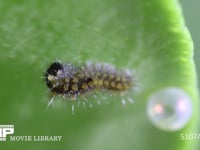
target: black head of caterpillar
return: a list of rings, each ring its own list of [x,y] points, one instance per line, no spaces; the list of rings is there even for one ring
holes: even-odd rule
[[[55,62],[51,64],[45,73],[45,80],[47,85],[51,90],[53,88],[53,84],[54,84],[52,81],[52,77],[58,76],[57,75],[58,71],[63,69],[62,63],[61,65],[59,62]]]
[[[46,84],[53,96],[54,95],[61,95],[65,97],[69,97],[72,99],[76,99],[77,96],[85,94],[94,90],[99,90],[103,89],[104,90],[111,91],[119,93],[125,92],[129,90],[133,87],[133,79],[132,74],[128,71],[120,70],[116,70],[116,68],[110,65],[102,64],[94,64],[90,62],[83,66],[77,67],[71,64],[62,64],[58,62],[53,62],[49,67],[46,72],[45,74],[45,78]]]

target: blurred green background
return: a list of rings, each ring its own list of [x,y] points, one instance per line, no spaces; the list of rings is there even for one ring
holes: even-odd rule
[[[199,41],[200,37],[200,29],[199,31],[200,24],[200,20],[195,18],[199,18],[200,11],[199,7],[200,5],[200,1],[198,0],[180,0],[180,2],[182,6],[183,16],[184,14],[186,24],[191,34],[194,44],[194,57],[196,65],[197,72],[198,74],[198,79],[200,76],[200,43]]]
[[[155,0],[149,1],[113,0],[103,1],[105,2],[89,0],[85,2],[76,0],[72,0],[67,3],[63,0],[55,1],[29,1],[23,0],[15,1],[10,0],[6,1],[0,1],[1,24],[0,55],[1,84],[0,107],[0,124],[15,124],[15,135],[62,135],[64,139],[60,142],[14,142],[0,143],[0,149],[56,149],[78,150],[83,149],[87,150],[100,149],[131,150],[134,148],[142,150],[159,149],[187,150],[187,147],[190,147],[198,141],[180,141],[180,133],[191,131],[195,131],[196,118],[187,126],[185,130],[176,132],[162,132],[151,125],[145,113],[146,109],[146,101],[144,100],[154,89],[158,89],[163,86],[169,86],[171,82],[186,89],[194,99],[195,105],[196,91],[192,88],[195,85],[193,75],[190,74],[193,68],[187,68],[187,65],[191,67],[187,60],[190,53],[190,46],[186,35],[182,33],[179,24],[179,13],[173,15],[174,7],[163,6],[169,1]],[[71,116],[71,105],[64,105],[63,101],[59,100],[52,109],[45,109],[48,99],[45,85],[40,77],[50,62],[56,58],[74,62],[80,60],[84,62],[89,59],[115,64],[119,67],[129,67],[137,70],[144,81],[145,89],[143,95],[135,98],[140,101],[133,105],[129,105],[125,108],[121,106],[120,102],[116,104],[113,102],[108,105],[97,106],[91,109],[84,110],[83,107],[79,109],[76,115]],[[199,55],[199,24],[197,11],[199,2],[194,0],[188,1],[182,0],[183,12],[186,18],[186,22],[191,32],[195,47],[195,58],[197,66],[200,66]],[[172,80],[163,80],[163,75],[167,72],[160,64],[166,64],[163,62],[170,59],[170,55],[165,57],[165,53],[159,52],[160,48],[167,51],[173,56],[175,55],[173,46],[178,49],[185,48],[186,54],[180,53],[186,60],[186,67],[182,62],[175,64],[182,68],[178,69],[170,63],[166,63],[169,67],[169,75]],[[174,39],[185,39],[185,44],[179,46],[176,42],[168,42],[166,35]],[[141,25],[150,28],[145,35],[140,35],[139,29]],[[175,34],[167,29],[171,24],[175,25],[177,29]],[[165,31],[156,27],[158,33],[154,34],[157,23],[164,27]],[[141,46],[138,42],[138,37],[145,40],[146,44]],[[139,48],[147,49],[144,53],[140,53]],[[189,69],[188,74],[181,70],[185,68]],[[136,51],[132,57],[130,54],[132,49]],[[142,11],[144,18],[137,17]],[[142,5],[150,9],[141,10]],[[151,19],[156,16],[162,21],[156,22],[157,18]],[[163,40],[164,45],[160,45],[159,40]],[[160,62],[155,64],[154,60],[159,60]],[[170,5],[174,0],[169,0]],[[130,16],[135,19],[130,21]],[[175,77],[176,71],[179,78]],[[200,76],[200,69],[197,68],[199,74]],[[105,23],[110,21],[110,25]],[[106,53],[101,52],[106,49]],[[187,85],[181,81],[186,81]],[[155,77],[154,72],[158,73]],[[73,49],[73,53],[69,51]],[[150,4],[155,2],[155,5]]]

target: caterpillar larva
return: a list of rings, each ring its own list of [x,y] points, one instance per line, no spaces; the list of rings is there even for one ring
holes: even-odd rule
[[[96,63],[89,62],[82,66],[78,67],[74,65],[70,64],[63,64],[59,62],[56,61],[51,64],[45,73],[45,79],[47,87],[50,89],[50,93],[54,96],[56,95],[60,95],[71,100],[76,100],[77,96],[85,95],[94,91],[99,90],[108,91],[113,92],[119,94],[124,94],[135,86],[133,74],[128,69],[124,70],[118,70],[113,66],[108,64],[104,64]]]

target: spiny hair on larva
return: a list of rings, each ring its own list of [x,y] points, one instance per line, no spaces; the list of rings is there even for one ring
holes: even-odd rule
[[[99,90],[108,91],[119,94],[123,94],[127,92],[133,88],[135,86],[134,79],[133,75],[131,71],[127,69],[123,70],[118,70],[113,66],[109,64],[105,64],[88,62],[85,65],[81,66],[77,66],[70,64],[63,64],[57,61],[52,63],[46,71],[45,74],[45,79],[47,87],[50,89],[51,95],[55,96],[56,95],[60,95],[64,97],[68,98],[72,100],[75,100],[77,96],[81,95],[85,95],[94,91]]]

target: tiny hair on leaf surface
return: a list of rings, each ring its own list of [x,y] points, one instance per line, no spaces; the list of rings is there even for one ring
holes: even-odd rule
[[[39,0],[31,1],[21,0],[17,2],[12,1],[2,1],[0,7],[0,35],[0,62],[1,74],[0,113],[1,123],[10,124],[15,124],[15,135],[58,135],[62,136],[62,141],[58,143],[41,142],[40,145],[36,145],[37,149],[53,149],[58,148],[72,150],[98,150],[102,149],[109,150],[133,149],[150,150],[161,148],[165,150],[171,149],[176,150],[184,150],[193,149],[198,141],[192,141],[180,140],[180,133],[197,133],[198,111],[198,92],[196,74],[193,59],[193,47],[191,38],[184,22],[179,4],[176,0],[154,0],[150,1],[142,0],[103,0],[99,1],[89,0],[73,0],[43,1]],[[81,106],[75,115],[71,115],[71,106],[64,102],[61,98],[57,98],[52,108],[46,110],[46,105],[49,99],[43,79],[40,78],[42,74],[55,59],[60,60],[65,64],[69,63],[78,65],[88,61],[112,64],[118,68],[127,68],[136,72],[137,77],[141,85],[141,91],[138,93],[131,93],[130,95],[135,101],[133,105],[128,105],[124,107],[116,102],[117,96],[109,97],[109,103],[96,106],[86,110]],[[153,126],[148,119],[146,111],[147,98],[155,92],[168,87],[176,87],[185,91],[192,101],[193,111],[192,117],[187,125],[181,130],[174,132],[165,132]],[[2,146],[5,149],[28,149],[34,142],[20,144],[14,143]],[[89,97],[87,101],[92,101],[95,97]],[[96,97],[101,98],[103,93],[99,93]]]

